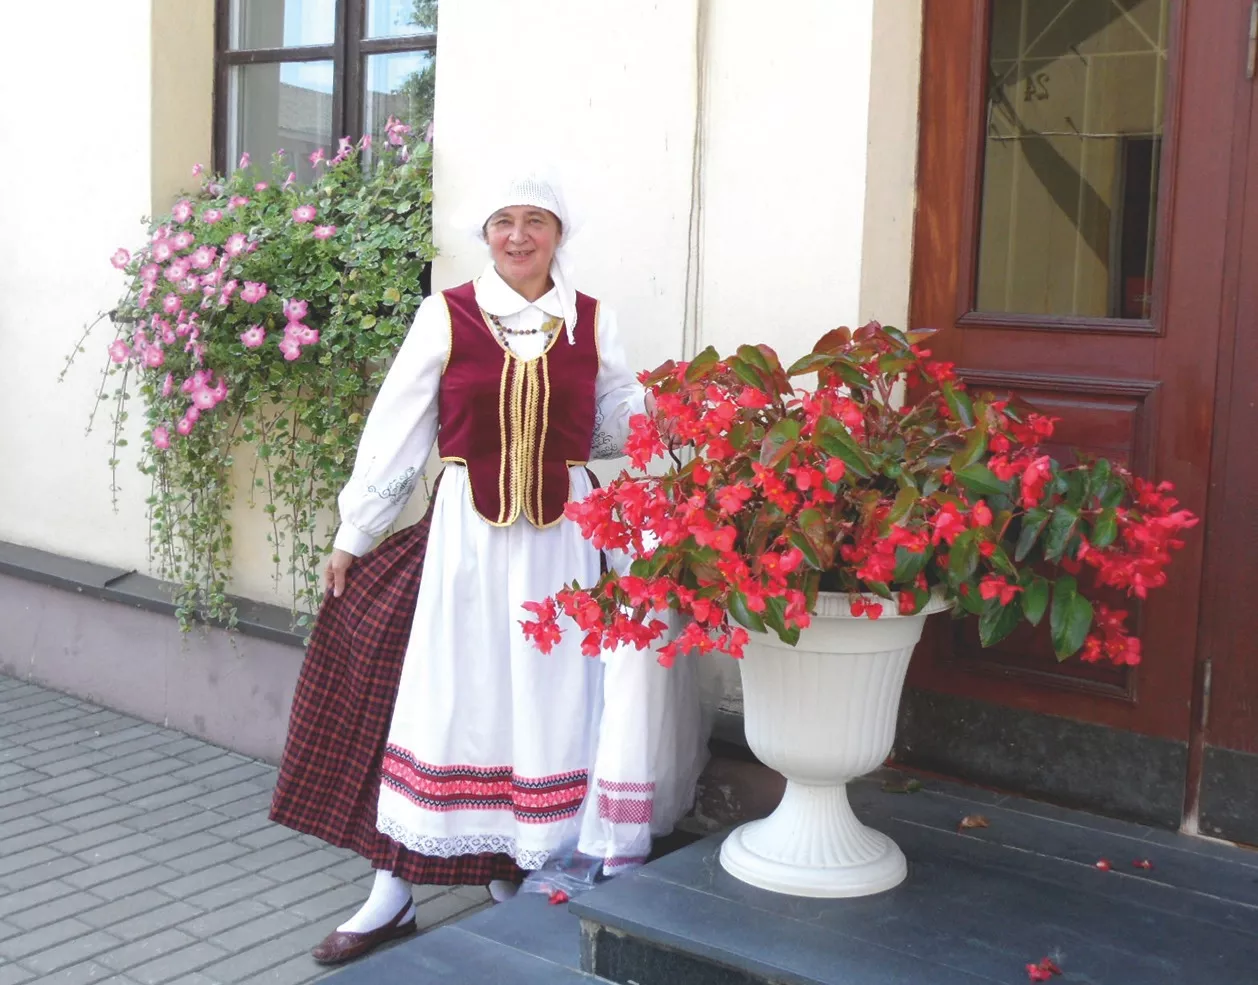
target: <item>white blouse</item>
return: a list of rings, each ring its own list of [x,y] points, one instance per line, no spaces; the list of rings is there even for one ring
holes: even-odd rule
[[[424,300],[372,407],[360,442],[352,476],[337,500],[342,522],[333,545],[357,556],[364,554],[400,514],[422,474],[439,432],[438,391],[449,348],[448,316],[443,295],[437,293]],[[591,458],[615,458],[622,454],[631,416],[644,412],[644,390],[627,364],[615,313],[600,303],[597,328],[600,362],[596,382],[596,408]],[[474,284],[479,307],[499,318],[508,329],[523,331],[539,328],[548,317],[563,317],[555,289],[531,303],[506,284],[491,263]],[[540,355],[547,340],[543,334],[507,335],[507,343],[517,356],[526,360]],[[590,331],[594,327],[581,323],[575,331]],[[555,344],[568,344],[562,337]]]

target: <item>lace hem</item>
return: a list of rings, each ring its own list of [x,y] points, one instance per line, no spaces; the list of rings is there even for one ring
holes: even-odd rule
[[[440,837],[420,835],[393,819],[383,816],[377,816],[377,828],[381,833],[411,850],[430,857],[449,858],[463,855],[504,854],[510,856],[521,869],[532,870],[540,868],[549,857],[551,851],[520,849],[513,837],[498,834],[463,835]]]

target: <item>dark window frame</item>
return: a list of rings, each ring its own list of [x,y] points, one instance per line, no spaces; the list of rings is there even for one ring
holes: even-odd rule
[[[365,75],[363,62],[371,55],[418,51],[436,52],[437,33],[418,34],[401,37],[365,38],[367,0],[335,0],[334,40],[332,44],[233,50],[230,46],[230,24],[232,0],[216,0],[212,148],[213,168],[220,173],[227,172],[227,113],[231,71],[234,66],[332,60],[333,64],[332,121],[333,144],[341,134],[357,139],[362,132]]]

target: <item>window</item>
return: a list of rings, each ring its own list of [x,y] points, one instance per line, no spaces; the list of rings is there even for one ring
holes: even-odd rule
[[[245,150],[261,165],[281,148],[302,181],[314,174],[308,157],[317,149],[333,150],[342,135],[356,139],[365,132],[381,142],[388,116],[397,116],[423,133],[432,123],[438,0],[217,0],[216,77],[214,140],[215,166],[222,172],[234,167]]]
[[[1149,320],[1153,283],[1159,168],[1166,91],[1169,0],[992,0],[980,244],[977,278],[977,307],[979,311]]]

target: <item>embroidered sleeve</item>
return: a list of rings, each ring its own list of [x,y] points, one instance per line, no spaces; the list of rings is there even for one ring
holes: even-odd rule
[[[424,300],[368,415],[351,478],[337,499],[342,522],[334,546],[359,556],[366,552],[375,540],[394,521],[410,497],[430,455],[438,427],[437,398],[441,377],[449,350],[449,318],[444,299],[439,293]]]
[[[643,413],[645,408],[645,392],[630,367],[620,337],[615,313],[603,304],[600,309],[597,327],[600,363],[596,386],[596,405],[591,457],[595,459],[609,459],[621,457],[629,431],[629,420],[633,415]]]

